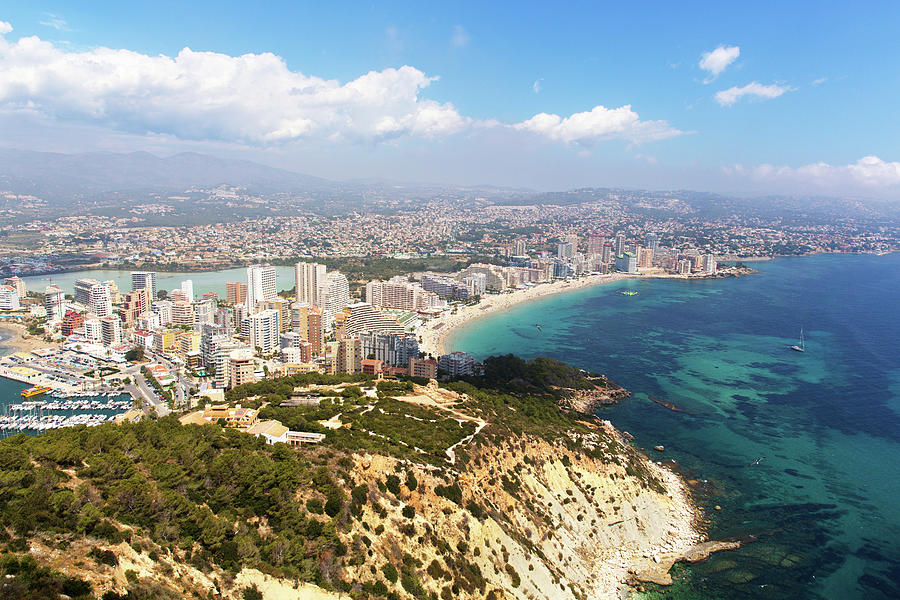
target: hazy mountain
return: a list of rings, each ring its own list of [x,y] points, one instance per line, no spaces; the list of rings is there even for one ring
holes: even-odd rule
[[[17,193],[33,194],[48,200],[53,200],[135,190],[183,190],[193,186],[210,187],[224,184],[241,186],[258,191],[292,191],[330,187],[330,181],[321,178],[271,167],[245,160],[224,159],[196,153],[182,153],[167,157],[159,157],[147,152],[120,153],[98,152],[79,154],[66,154],[0,149],[0,190],[8,189]]]

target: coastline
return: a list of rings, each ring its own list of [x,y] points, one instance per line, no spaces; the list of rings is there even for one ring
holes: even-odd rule
[[[0,322],[0,357],[6,356],[20,351],[27,352],[33,350],[47,347],[52,345],[41,338],[27,335],[25,326],[16,323]]]
[[[419,346],[422,352],[437,357],[453,350],[446,346],[448,336],[456,328],[464,324],[517,304],[560,293],[582,289],[589,286],[606,284],[631,279],[661,279],[702,280],[716,278],[716,276],[693,276],[663,273],[615,273],[604,275],[592,275],[572,280],[561,280],[539,284],[527,289],[483,296],[478,304],[459,307],[456,313],[444,314],[421,325],[415,332],[421,339]]]

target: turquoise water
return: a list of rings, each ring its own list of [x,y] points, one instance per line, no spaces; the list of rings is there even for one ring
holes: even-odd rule
[[[193,282],[194,293],[196,297],[208,292],[216,292],[221,299],[225,299],[225,283],[231,281],[247,282],[247,272],[245,267],[231,269],[198,273],[157,273],[157,289],[170,291],[179,288],[182,281],[189,279]],[[27,290],[43,292],[47,286],[53,284],[57,285],[67,293],[73,293],[75,280],[81,278],[92,278],[101,281],[113,280],[122,294],[131,290],[131,271],[106,269],[23,277]],[[276,270],[276,285],[278,290],[291,289],[295,284],[294,267],[278,266]]]
[[[710,536],[756,539],[738,551],[716,554],[707,562],[681,570],[676,586],[650,596],[690,598],[792,598],[875,599],[900,597],[900,348],[900,255],[876,256],[825,255],[758,263],[759,274],[742,278],[688,282],[675,280],[629,280],[544,298],[471,323],[451,334],[449,346],[481,356],[512,352],[528,357],[550,356],[587,369],[603,372],[634,392],[633,397],[599,414],[633,435],[641,448],[664,443],[666,454],[696,487],[698,503],[706,508],[721,504],[722,511],[707,510]],[[800,327],[805,329],[806,353],[791,352],[787,347],[798,342]],[[681,408],[677,413],[651,401],[651,396]],[[622,296],[624,289],[640,291],[639,296]]]

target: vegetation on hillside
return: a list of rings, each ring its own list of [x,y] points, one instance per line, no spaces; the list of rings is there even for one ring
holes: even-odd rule
[[[481,387],[460,380],[447,386],[463,395],[448,409],[425,404],[408,394],[418,393],[412,381],[380,381],[375,388],[365,376],[328,376],[310,373],[244,385],[230,391],[226,399],[262,406],[261,418],[275,418],[294,430],[319,431],[327,435],[322,445],[295,449],[282,444],[267,445],[260,438],[216,425],[181,426],[174,416],[118,426],[62,428],[33,437],[17,435],[0,442],[0,553],[25,553],[34,538],[45,539],[50,546],[92,539],[109,547],[124,542],[207,572],[255,568],[277,577],[305,581],[360,597],[426,597],[421,578],[425,567],[401,551],[397,556],[374,556],[366,550],[385,530],[361,521],[364,514],[387,517],[387,507],[396,506],[401,534],[434,545],[447,566],[433,568],[448,580],[447,596],[453,589],[487,592],[484,578],[475,566],[427,528],[412,524],[419,510],[400,501],[404,490],[428,491],[423,480],[399,464],[416,465],[441,479],[428,483],[435,495],[482,519],[483,509],[471,501],[458,483],[470,457],[466,445],[457,447],[452,467],[446,450],[473,436],[479,419],[487,426],[470,442],[482,450],[525,435],[607,462],[616,462],[651,486],[656,484],[632,449],[583,419],[568,413],[550,396],[559,385],[582,386],[586,375],[554,360],[525,363],[511,356],[489,361]],[[398,464],[398,471],[361,479],[353,467],[360,453],[407,460]],[[43,587],[78,598],[79,583],[47,571],[15,580],[27,586],[33,580],[55,581]],[[328,385],[318,390],[319,400],[303,406],[285,406],[297,386]],[[148,592],[148,582],[131,581],[129,598],[166,596],[165,589]],[[103,549],[89,556],[99,569],[116,561],[115,552]],[[373,565],[362,580],[349,581],[350,566]],[[514,472],[502,484],[514,492],[520,484]],[[319,422],[335,418],[342,426],[331,430]],[[349,533],[362,525],[367,534],[358,539]]]

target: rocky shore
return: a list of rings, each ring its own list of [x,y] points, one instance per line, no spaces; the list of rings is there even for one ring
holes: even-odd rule
[[[580,413],[592,415],[597,408],[614,405],[631,396],[631,392],[615,383],[603,375],[589,379],[596,385],[594,389],[586,390],[566,388],[561,390],[565,395],[563,401],[570,409]]]

